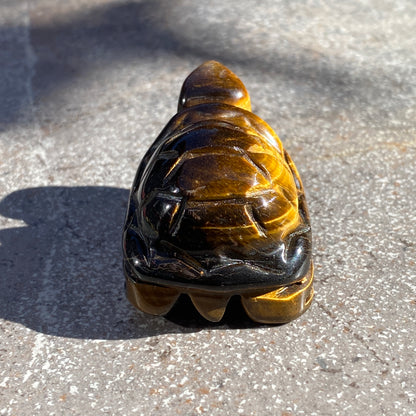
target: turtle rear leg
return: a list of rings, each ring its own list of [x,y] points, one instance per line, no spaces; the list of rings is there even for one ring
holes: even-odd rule
[[[309,270],[302,280],[288,285],[266,290],[255,289],[241,292],[237,291],[220,293],[218,291],[202,290],[195,288],[171,287],[133,281],[130,277],[126,275],[126,285],[127,297],[134,306],[146,313],[154,315],[166,315],[176,302],[181,293],[187,294],[198,311],[206,320],[213,322],[219,322],[223,317],[229,300],[232,295],[239,295],[243,306],[248,316],[255,322],[271,324],[280,324],[289,322],[301,315],[309,308],[313,297],[313,264],[311,263]]]

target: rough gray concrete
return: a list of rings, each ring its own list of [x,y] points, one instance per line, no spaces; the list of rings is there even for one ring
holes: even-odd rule
[[[83,415],[87,414],[146,415],[416,415],[416,210],[416,5],[413,0],[287,1],[197,1],[4,0],[0,1],[0,342],[0,415]],[[282,326],[255,326],[246,319],[235,302],[221,325],[204,324],[185,301],[168,319],[147,316],[134,310],[124,298],[121,264],[120,233],[130,184],[144,151],[174,112],[182,80],[192,69],[207,59],[218,59],[241,76],[252,96],[254,111],[276,129],[299,168],[307,193],[313,226],[316,273],[316,299],[310,310],[295,322]]]

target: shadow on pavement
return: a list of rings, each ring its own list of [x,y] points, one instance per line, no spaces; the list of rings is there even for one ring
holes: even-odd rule
[[[166,318],[149,316],[135,310],[127,301],[124,294],[124,278],[122,270],[121,233],[128,196],[126,189],[92,186],[78,187],[45,187],[24,189],[12,193],[0,202],[0,215],[23,221],[20,227],[7,228],[0,231],[0,317],[23,325],[36,331],[55,336],[88,339],[125,339],[147,337],[168,333],[183,333],[199,331],[204,328],[246,328],[254,325],[245,315],[240,305],[232,300],[222,324],[210,324],[199,316],[187,298],[181,299]]]
[[[220,20],[215,24],[208,25],[202,18],[200,7],[197,2],[184,4],[159,0],[147,0],[139,2],[111,2],[97,6],[83,7],[76,11],[66,11],[64,6],[58,4],[52,9],[42,10],[40,6],[31,8],[30,17],[30,27],[20,26],[0,26],[0,42],[6,39],[8,47],[0,53],[0,59],[4,64],[0,66],[0,96],[4,98],[0,103],[0,124],[7,125],[22,121],[21,115],[30,105],[57,100],[58,104],[53,106],[54,115],[63,106],[55,94],[85,73],[101,68],[112,68],[120,62],[134,61],[139,65],[141,61],[152,59],[156,60],[162,56],[176,56],[186,60],[197,60],[196,65],[208,59],[216,59],[231,67],[235,65],[249,66],[251,71],[280,78],[285,82],[293,82],[303,100],[316,100],[316,96],[332,94],[334,99],[348,101],[352,99],[367,101],[369,91],[378,92],[379,86],[375,84],[369,74],[360,73],[358,78],[351,79],[350,62],[329,63],[327,58],[286,39],[291,45],[285,49],[275,44],[258,49],[256,37],[235,48],[232,40],[238,37],[238,22],[241,16],[236,15],[235,20],[228,19],[226,24]],[[31,53],[27,53],[27,39],[29,39]],[[306,85],[313,81],[313,91]],[[182,20],[177,17],[184,15],[190,18]],[[33,91],[28,91],[28,83]],[[363,94],[364,85],[367,89]]]

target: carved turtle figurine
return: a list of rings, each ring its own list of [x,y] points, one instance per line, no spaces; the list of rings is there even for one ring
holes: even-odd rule
[[[209,321],[221,321],[231,295],[239,295],[246,313],[252,320],[262,323],[285,323],[299,316],[309,307],[313,296],[313,276],[311,228],[302,183],[294,163],[269,125],[251,112],[250,99],[245,87],[238,77],[222,64],[209,60],[192,72],[184,82],[180,96],[177,114],[172,118],[144,156],[133,183],[123,234],[124,263],[127,297],[134,306],[150,314],[163,315],[169,312],[181,293],[188,294],[199,313]]]

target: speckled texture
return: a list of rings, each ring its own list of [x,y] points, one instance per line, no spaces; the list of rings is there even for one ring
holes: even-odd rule
[[[67,414],[165,415],[170,414],[193,415],[416,415],[416,239],[416,106],[415,3],[411,1],[228,1],[194,2],[75,0],[60,2],[51,0],[19,1],[3,0],[0,9],[0,415]],[[277,131],[300,171],[306,189],[314,233],[315,303],[300,319],[283,326],[256,326],[246,319],[235,301],[221,325],[205,324],[185,301],[167,319],[145,316],[129,305],[124,296],[120,241],[124,213],[134,172],[147,147],[174,113],[180,85],[190,71],[207,59],[218,59],[241,77],[251,94],[253,110]]]

